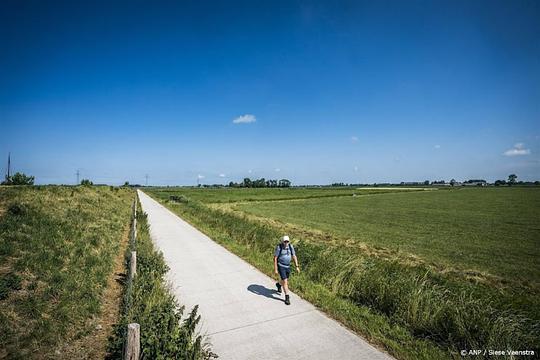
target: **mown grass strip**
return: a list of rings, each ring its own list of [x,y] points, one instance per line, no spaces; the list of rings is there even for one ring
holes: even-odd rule
[[[196,305],[184,318],[185,307],[178,305],[177,301],[166,284],[165,278],[168,268],[161,253],[156,251],[150,238],[147,217],[140,208],[137,212],[137,235],[136,240],[126,252],[126,270],[129,266],[129,259],[132,251],[137,251],[137,272],[132,282],[127,282],[124,295],[121,319],[115,328],[115,332],[110,342],[110,348],[111,358],[121,358],[126,334],[127,324],[132,323],[140,324],[141,357],[148,359],[210,359],[216,357],[201,335],[196,334],[196,327],[201,318]]]
[[[540,327],[537,319],[515,307],[499,294],[499,290],[486,286],[464,282],[455,282],[422,266],[408,267],[396,262],[353,252],[349,249],[304,241],[296,244],[304,270],[302,274],[293,279],[293,290],[351,328],[385,349],[398,358],[405,359],[419,359],[450,358],[458,355],[461,349],[483,348],[502,349],[537,349],[540,344]],[[210,236],[266,273],[271,276],[271,250],[281,234],[278,229],[251,221],[244,217],[214,209],[194,201],[171,205],[162,200],[164,204]]]

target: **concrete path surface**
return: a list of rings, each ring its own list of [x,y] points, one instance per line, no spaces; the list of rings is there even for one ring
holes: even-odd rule
[[[139,196],[143,210],[148,214],[151,236],[155,244],[163,253],[170,270],[168,276],[178,301],[189,310],[198,303],[202,318],[200,331],[208,335],[214,352],[222,359],[357,359],[392,359],[388,355],[376,349],[364,340],[319,311],[311,304],[291,293],[291,306],[284,305],[283,298],[275,290],[275,281],[213,241],[144,193],[139,190]],[[271,261],[273,249],[269,249],[269,261]],[[301,265],[301,252],[299,258]]]

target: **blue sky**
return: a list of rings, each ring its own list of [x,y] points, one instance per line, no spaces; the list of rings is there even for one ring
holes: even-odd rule
[[[35,175],[38,183],[74,183],[77,168],[83,177],[105,183],[144,183],[146,173],[150,184],[195,184],[200,174],[202,183],[238,181],[245,177],[288,178],[295,184],[324,184],[337,181],[361,183],[480,178],[495,180],[516,173],[521,180],[540,180],[540,1],[282,1],[196,1],[62,2],[58,1],[1,1],[0,6],[0,154],[3,160],[11,150],[14,170]],[[5,171],[5,159],[0,168]]]

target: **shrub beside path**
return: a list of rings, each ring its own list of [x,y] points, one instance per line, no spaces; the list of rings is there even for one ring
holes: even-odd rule
[[[213,351],[223,359],[279,359],[283,358],[306,359],[393,359],[388,355],[380,351],[352,332],[319,311],[312,305],[291,293],[292,306],[285,306],[282,297],[275,292],[275,281],[213,241],[144,193],[139,191],[141,206],[148,215],[151,236],[156,246],[161,250],[170,269],[168,276],[176,296],[188,309],[198,304],[202,320],[199,331],[208,335]],[[269,262],[271,259],[271,249],[269,249]]]

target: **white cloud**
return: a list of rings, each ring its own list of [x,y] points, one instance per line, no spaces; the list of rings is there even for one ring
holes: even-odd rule
[[[222,173],[218,175],[220,176],[219,177],[223,178],[227,176],[226,175]]]
[[[275,170],[276,172],[280,172],[281,171],[280,168],[276,168]]]
[[[249,171],[248,169],[248,173],[251,174],[252,172],[251,168]]]
[[[441,147],[441,145],[437,144],[433,147],[436,149],[440,149]]]
[[[236,118],[232,121],[234,124],[251,123],[256,122],[256,118],[254,115],[250,114],[244,114],[246,115],[242,115]]]
[[[507,156],[517,156],[528,155],[530,154],[530,150],[528,149],[517,149],[513,148],[515,149],[510,149],[504,152],[504,155]]]
[[[355,143],[359,141],[357,140],[359,140],[357,136],[351,136],[351,142]]]
[[[205,176],[200,174],[196,177],[199,179],[204,179],[205,177]]]
[[[358,170],[358,166],[354,166],[354,171],[357,172]]]
[[[516,143],[513,148],[508,150],[503,153],[503,155],[508,156],[520,156],[527,155],[531,154],[530,149],[525,149],[524,144],[522,143]]]

